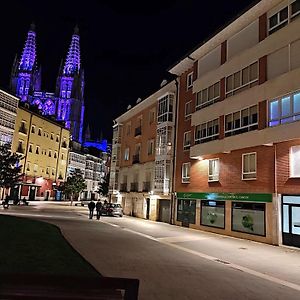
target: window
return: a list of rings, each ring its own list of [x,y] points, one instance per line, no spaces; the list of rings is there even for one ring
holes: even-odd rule
[[[196,126],[195,131],[195,144],[205,143],[210,141],[218,139],[219,135],[219,119],[215,119],[213,120]]]
[[[298,16],[300,15],[300,0],[296,0],[290,5],[285,7],[278,12],[271,16],[268,21],[269,33],[270,34],[271,34],[277,31],[285,26],[292,21]]]
[[[196,222],[196,200],[180,199],[178,199],[177,203],[177,220],[183,222],[181,223],[190,224],[195,224]]]
[[[20,140],[19,140],[18,145],[18,147],[16,151],[19,153],[22,153],[23,155],[24,151],[23,145],[24,141]]]
[[[298,146],[292,146],[290,149],[290,177],[300,177],[300,145]]]
[[[57,135],[56,138],[56,142],[59,142],[59,135]]]
[[[154,122],[155,118],[155,109],[153,109],[149,111],[149,123],[150,125]]]
[[[130,157],[129,154],[129,148],[126,148],[124,152],[124,160],[127,161],[128,161]]]
[[[186,103],[185,106],[185,117],[186,121],[188,119],[190,119],[192,112],[192,101],[190,101]]]
[[[258,62],[255,62],[249,66],[233,74],[232,74],[226,78],[226,97],[229,97],[238,93],[244,90],[254,86],[258,84]]]
[[[50,138],[52,141],[54,138],[54,137],[53,133],[51,133]]]
[[[154,153],[154,140],[152,139],[153,140],[148,140],[147,150],[147,154],[149,155],[153,155]]]
[[[39,136],[43,135],[42,134],[42,130],[43,129],[39,128],[38,133]]]
[[[182,183],[189,183],[190,181],[190,163],[183,163],[182,166]]]
[[[185,132],[184,135],[184,140],[183,149],[186,150],[190,149],[191,143],[191,131],[187,131],[189,132]]]
[[[53,151],[49,150],[49,155],[48,153],[49,157],[52,157],[52,152]]]
[[[210,105],[220,100],[220,81],[209,87],[200,91],[197,93],[196,106],[196,110],[198,110],[202,108]]]
[[[157,121],[158,123],[167,122],[172,122],[173,120],[173,107],[174,95],[172,94],[167,94],[158,100],[158,106]]]
[[[33,171],[36,172],[38,171],[38,165],[36,164],[34,164],[34,168]]]
[[[57,152],[55,151],[54,156],[55,160],[57,157]]]
[[[250,234],[265,236],[265,203],[258,203],[236,202],[232,202],[232,231],[244,232]]]
[[[188,74],[187,75],[187,89],[191,89],[193,85],[193,72],[192,72]]]
[[[248,153],[242,155],[242,179],[245,180],[249,180],[256,179],[256,153]]]
[[[210,182],[219,181],[219,159],[209,159],[208,162],[209,162],[208,169],[208,181]]]
[[[35,125],[32,125],[31,129],[31,133],[33,133],[34,135],[35,131]]]
[[[46,170],[46,174],[49,174],[49,167],[47,167]]]
[[[39,154],[39,146],[36,146],[36,152],[34,153]]]
[[[21,121],[20,128],[19,127],[19,132],[24,133],[22,134],[27,134],[26,123],[25,121]]]
[[[216,227],[225,229],[225,201],[202,200],[201,200],[201,220],[200,224],[206,226]]]
[[[30,163],[27,163],[26,171],[30,171]]]
[[[28,152],[32,153],[32,144],[30,144],[29,147]]]
[[[55,174],[55,170],[56,169],[52,168],[52,173],[53,177]]]
[[[283,96],[283,97],[269,102],[269,126],[271,127],[282,124],[289,123],[300,120],[300,92],[298,91],[294,93],[289,95]]]
[[[225,116],[225,137],[239,134],[258,129],[258,111],[257,113],[258,108],[257,105],[255,105],[244,109],[243,110],[232,113]]]

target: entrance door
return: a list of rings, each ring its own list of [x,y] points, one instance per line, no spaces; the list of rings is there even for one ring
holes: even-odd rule
[[[146,200],[146,219],[149,219],[150,211],[150,200],[148,197]]]
[[[29,190],[29,201],[34,201],[35,199],[36,191],[36,187],[31,186]]]
[[[159,221],[167,223],[169,223],[170,219],[170,201],[168,200],[159,200]]]
[[[298,247],[300,247],[300,196],[283,196],[282,207],[282,218],[283,244]]]

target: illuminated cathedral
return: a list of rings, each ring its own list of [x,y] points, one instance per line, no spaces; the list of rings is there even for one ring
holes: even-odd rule
[[[54,115],[56,120],[65,122],[65,126],[70,129],[72,140],[82,143],[84,111],[84,71],[81,66],[80,57],[80,39],[78,27],[76,26],[73,33],[70,46],[65,61],[61,63],[57,79],[55,92],[47,92],[41,90],[41,67],[37,64],[36,41],[36,33],[34,23],[30,27],[22,54],[20,58],[16,57],[14,61],[11,76],[11,80],[10,85],[12,93],[16,95],[22,102],[26,102],[32,105],[36,105],[44,115]]]

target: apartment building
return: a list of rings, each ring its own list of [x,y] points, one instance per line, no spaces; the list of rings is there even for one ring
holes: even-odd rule
[[[173,81],[161,86],[161,88],[150,96],[142,101],[139,99],[134,107],[129,107],[125,113],[114,120],[111,168],[110,187],[111,200],[121,203],[125,214],[131,215],[142,218],[166,222],[170,222],[170,204],[172,184],[173,147],[174,133],[175,106],[176,102],[176,89],[175,82]]]
[[[100,151],[94,148],[94,149],[82,147],[80,143],[72,141],[70,150],[69,154],[67,170],[67,176],[76,169],[80,170],[86,183],[86,189],[80,194],[80,199],[90,199],[97,200],[99,197],[98,189],[99,191],[99,182],[109,173],[109,169],[108,164],[110,157],[109,153],[104,151]]]
[[[175,224],[272,244],[282,244],[300,247],[300,75],[300,0],[262,0],[172,67],[169,72],[179,77],[179,96],[176,153],[175,189],[176,191]]]
[[[13,135],[14,131],[16,118],[17,114],[17,110],[19,99],[14,96],[9,94],[2,90],[0,90],[0,144],[7,144],[5,143],[11,144],[13,139]]]
[[[11,192],[12,198],[17,198],[24,197],[30,200],[50,200],[54,199],[61,200],[61,193],[57,188],[66,177],[66,172],[68,156],[70,136],[69,130],[65,129],[63,124],[42,115],[29,109],[28,104],[20,104],[17,111],[16,124],[13,138],[12,151],[22,155],[23,159],[21,160],[23,177],[22,180]]]

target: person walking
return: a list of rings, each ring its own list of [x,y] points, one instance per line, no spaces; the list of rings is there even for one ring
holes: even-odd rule
[[[95,206],[95,204],[93,200],[91,200],[88,205],[89,211],[89,219],[92,219],[93,217]]]
[[[102,204],[100,200],[98,199],[97,203],[96,204],[96,214],[97,220],[99,220],[101,215]]]

